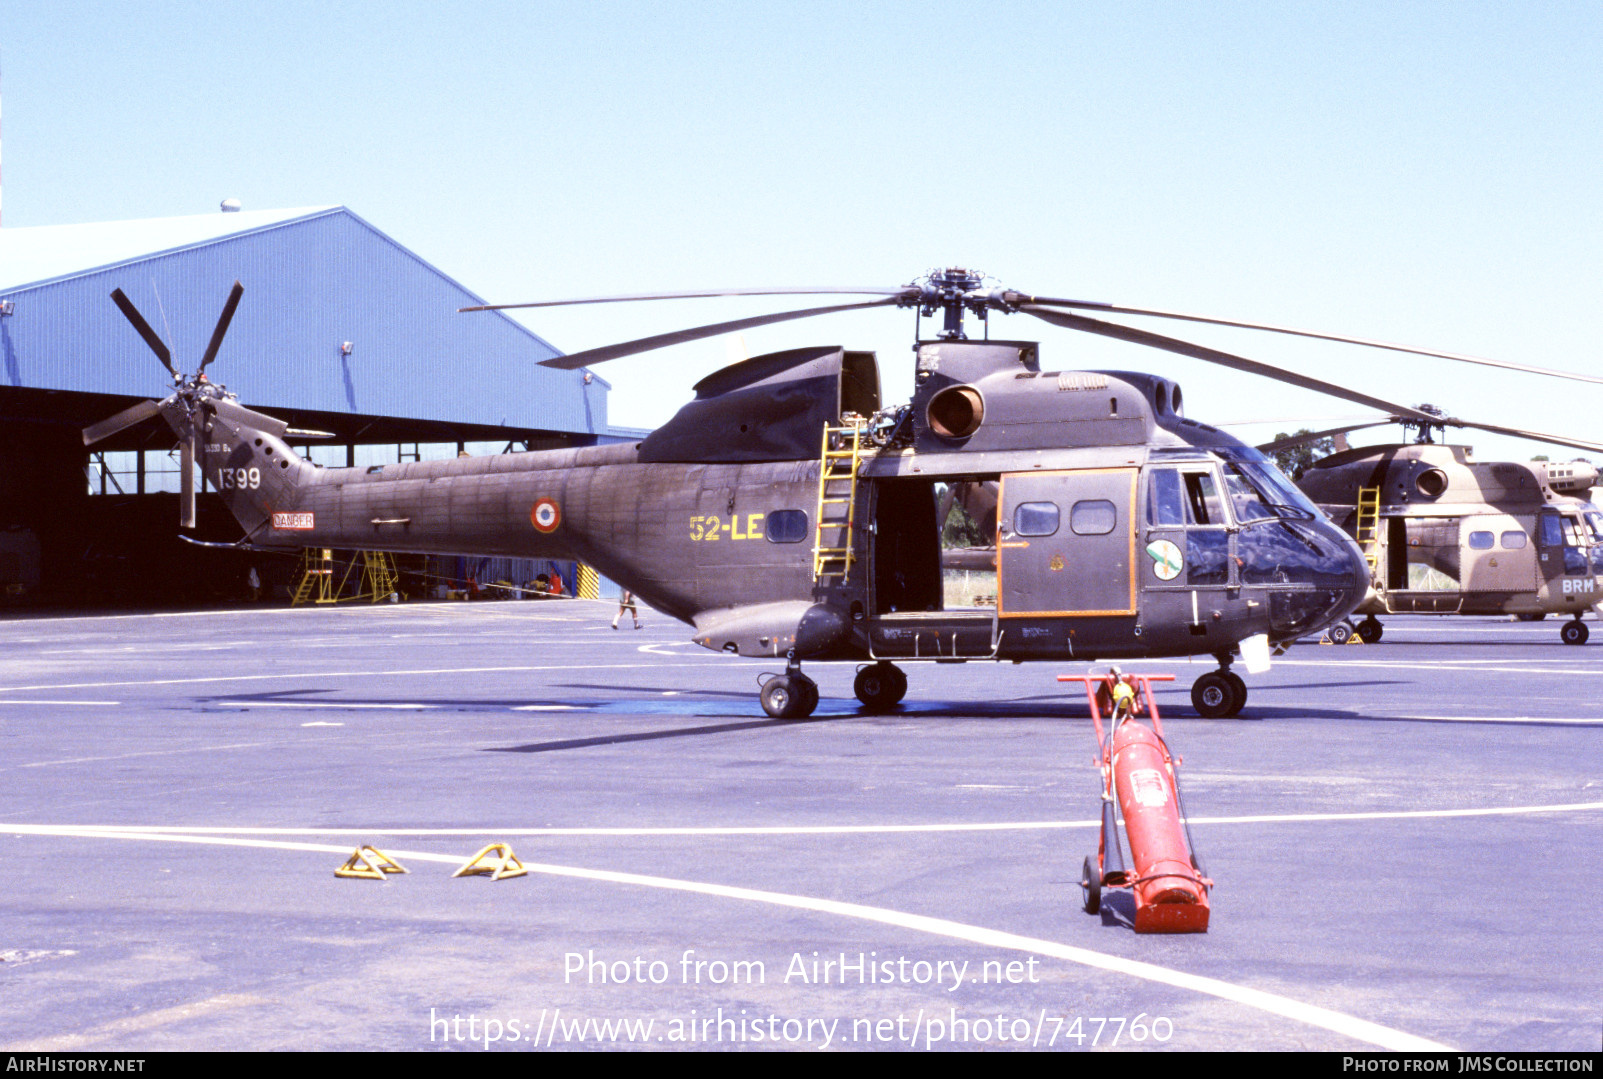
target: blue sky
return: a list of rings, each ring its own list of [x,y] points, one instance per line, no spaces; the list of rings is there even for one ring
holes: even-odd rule
[[[1576,3],[853,3],[115,4],[0,0],[6,227],[210,212],[226,196],[254,209],[342,203],[493,302],[711,286],[900,284],[942,263],[971,265],[1025,291],[1260,320],[1603,375],[1598,342],[1603,156],[1603,5]],[[1138,323],[1410,403],[1429,401],[1469,418],[1599,439],[1603,388],[1238,331]],[[1154,370],[1184,384],[1189,414],[1210,422],[1353,415],[1343,402],[1118,343],[1086,340],[1017,315],[993,333],[1043,341],[1043,367]],[[566,351],[774,308],[771,299],[598,307],[526,315],[528,325]],[[615,424],[659,424],[728,353],[717,340],[606,364]],[[879,351],[888,398],[908,394],[911,316],[893,311],[786,324],[746,334],[749,352],[831,342]],[[1481,459],[1545,452],[1532,444],[1474,435]]]

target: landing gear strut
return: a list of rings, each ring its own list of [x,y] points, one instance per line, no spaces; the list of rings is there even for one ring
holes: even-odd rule
[[[1229,653],[1216,653],[1220,666],[1220,670],[1206,674],[1197,679],[1192,688],[1192,702],[1198,713],[1205,718],[1218,718],[1233,717],[1240,713],[1247,700],[1248,690],[1244,680],[1229,669],[1233,658]]]
[[[854,683],[854,692],[868,712],[877,713],[888,711],[898,703],[905,695],[908,683],[905,673],[891,663],[880,661],[859,670]]]
[[[803,673],[793,650],[787,654],[787,666],[784,674],[774,676],[763,683],[760,695],[762,706],[768,715],[777,719],[802,719],[812,714],[819,701],[819,691],[815,682]]]
[[[1573,620],[1562,625],[1560,633],[1561,639],[1565,644],[1576,645],[1584,645],[1589,637],[1589,629],[1581,620],[1581,612],[1577,612]]]

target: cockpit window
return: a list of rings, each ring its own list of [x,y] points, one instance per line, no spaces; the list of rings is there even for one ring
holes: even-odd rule
[[[1237,522],[1245,524],[1253,521],[1273,518],[1275,514],[1270,508],[1268,500],[1243,473],[1239,465],[1231,465],[1226,468],[1225,483],[1229,493]]]
[[[1223,510],[1223,505],[1211,472],[1188,472],[1184,473],[1190,522],[1199,525],[1227,525]]]
[[[1171,468],[1152,469],[1149,477],[1148,500],[1148,523],[1152,525],[1180,526],[1186,524],[1185,495],[1179,472]]]
[[[1268,516],[1290,519],[1313,520],[1321,516],[1320,511],[1301,491],[1266,461],[1234,460],[1227,468],[1227,482],[1232,486],[1232,496],[1237,512],[1238,521],[1243,522]],[[1235,496],[1236,486],[1243,481],[1252,488],[1261,508],[1253,508],[1256,517],[1244,516],[1242,501]]]

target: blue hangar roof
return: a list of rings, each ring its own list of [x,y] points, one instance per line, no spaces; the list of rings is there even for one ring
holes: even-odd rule
[[[192,371],[204,350],[234,279],[246,290],[210,375],[253,406],[586,434],[605,433],[607,382],[586,372],[565,372],[537,366],[559,350],[501,313],[458,314],[457,308],[487,302],[344,207],[318,207],[0,230],[0,300],[10,302],[9,314],[0,313],[0,386],[158,398],[171,388],[158,362],[108,297],[120,286],[170,346],[179,370]]]

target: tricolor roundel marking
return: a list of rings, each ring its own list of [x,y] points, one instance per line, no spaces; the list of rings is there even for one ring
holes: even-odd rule
[[[535,503],[530,514],[531,522],[536,530],[542,533],[550,533],[556,530],[561,520],[561,511],[557,502],[550,498],[540,498]]]

